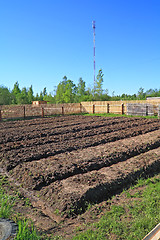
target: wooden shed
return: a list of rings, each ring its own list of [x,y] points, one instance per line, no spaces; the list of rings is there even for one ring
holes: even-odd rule
[[[47,104],[47,101],[32,101],[32,105],[37,106],[45,104]]]

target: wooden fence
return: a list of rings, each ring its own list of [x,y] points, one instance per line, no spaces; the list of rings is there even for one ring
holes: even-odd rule
[[[42,117],[49,116],[57,114],[65,115],[64,114],[80,113],[80,109],[81,109],[80,103],[74,103],[72,104],[45,104],[37,106],[29,105],[19,105],[21,106],[15,105],[4,105],[0,106],[0,121],[3,119],[10,119],[21,118],[25,119],[29,117]]]
[[[143,100],[127,101],[101,101],[85,102],[81,102],[82,106],[82,112],[97,113],[110,113],[119,114],[138,115],[158,115],[160,100],[160,99],[156,101]],[[140,108],[143,106],[145,106],[146,114],[144,114],[145,111],[138,110],[138,108],[132,108],[132,109],[128,107],[128,104],[130,104],[133,106],[139,106]],[[136,111],[137,109],[138,114],[134,114]]]
[[[5,119],[19,118],[38,117],[43,117],[58,114],[65,115],[63,114],[84,113],[112,113],[116,114],[143,115],[159,115],[160,117],[160,100],[157,102],[153,102],[148,103],[148,101],[142,101],[137,101],[103,101],[83,102],[79,103],[51,104],[45,104],[36,106],[30,105],[19,105],[21,106],[15,105],[4,105],[0,106],[0,120]],[[137,110],[140,109],[142,110]]]
[[[96,103],[90,104],[88,103],[84,105],[85,104],[81,103],[81,112],[84,113],[110,113],[121,114],[125,114],[125,107],[124,103],[114,104],[108,103],[104,104],[100,103],[102,104]]]
[[[153,116],[158,115],[159,117],[159,105],[155,105],[148,103],[127,103],[127,115],[133,115],[148,116]]]

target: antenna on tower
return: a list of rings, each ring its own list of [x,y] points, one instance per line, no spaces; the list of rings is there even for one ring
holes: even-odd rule
[[[93,54],[94,52],[94,94],[95,92],[95,21],[92,21],[93,35],[93,39],[94,47],[93,51],[94,49]]]

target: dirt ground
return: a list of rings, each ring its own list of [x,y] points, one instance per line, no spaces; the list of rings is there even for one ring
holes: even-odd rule
[[[31,219],[39,229],[48,234],[54,234],[65,235],[69,239],[70,235],[77,226],[83,222],[83,218],[87,219],[88,211],[86,212],[90,204],[100,204],[112,196],[122,191],[124,187],[128,186],[141,176],[148,176],[160,171],[160,121],[156,119],[132,118],[85,116],[61,116],[59,117],[21,121],[3,122],[0,123],[0,171],[2,175],[7,175],[13,188],[17,189],[24,198],[30,200],[30,205],[21,204],[17,205],[17,211]]]

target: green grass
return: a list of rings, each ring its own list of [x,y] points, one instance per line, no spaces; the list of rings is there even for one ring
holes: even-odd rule
[[[9,218],[9,216],[10,216],[12,212],[12,208],[14,205],[15,201],[15,197],[10,196],[6,194],[3,188],[3,184],[7,184],[7,181],[5,177],[1,177],[0,180],[0,218]]]
[[[7,195],[0,191],[0,218],[9,218],[9,217],[11,214],[12,208],[14,204],[14,202],[13,198]]]
[[[30,222],[27,220],[18,220],[17,222],[18,226],[18,230],[15,240],[37,240],[41,239],[40,235],[38,235],[32,222]]]
[[[130,115],[122,114],[124,115],[120,114],[108,113],[98,113],[92,114],[86,113],[82,115],[91,116],[95,116],[110,117],[135,117],[136,118],[137,117],[142,118],[146,118],[151,119],[149,118],[158,119],[158,116],[138,116],[140,115],[136,116],[134,115]]]
[[[71,240],[101,240],[105,239],[112,240],[110,239],[131,240],[140,240],[157,225],[160,221],[160,175],[152,178],[144,179],[139,179],[136,185],[132,186],[128,190],[124,190],[122,194],[125,200],[120,204],[113,204],[112,200],[108,200],[108,204],[110,204],[110,210],[107,210],[101,219],[97,222],[85,227],[89,229],[81,233],[81,227],[77,228],[76,232],[78,233]],[[61,239],[65,239],[58,236],[48,238],[39,234],[31,221],[25,219],[21,220],[16,216],[16,221],[18,225],[18,231],[15,240],[31,240],[50,239],[54,240]],[[8,182],[6,178],[0,177],[0,217],[5,218],[12,218],[13,208],[14,204],[18,201],[18,194],[13,196],[9,196],[6,191],[3,185],[10,187]],[[88,209],[92,208],[92,205]],[[142,186],[144,188],[142,191]]]
[[[134,188],[135,189],[146,184],[147,186],[144,191],[140,193],[138,189],[133,195],[128,190],[122,193],[126,194],[126,198],[130,198],[133,200],[128,203],[121,205],[112,205],[110,210],[105,213],[98,223],[92,224],[88,230],[73,237],[73,240],[86,240],[84,239],[93,240],[113,239],[136,240],[134,239],[140,240],[157,225],[160,221],[160,178],[155,178],[151,179],[143,180],[139,180],[137,184]]]
[[[3,177],[0,176],[0,218],[12,218],[13,208],[14,204],[15,205],[18,198],[18,195],[15,194],[15,196],[9,196],[6,192],[3,186],[9,185],[7,181],[7,178]],[[17,234],[15,240],[37,240],[42,239],[38,233],[36,231],[33,225],[33,223],[27,220],[22,220],[16,219],[16,222],[18,226],[18,229]]]

